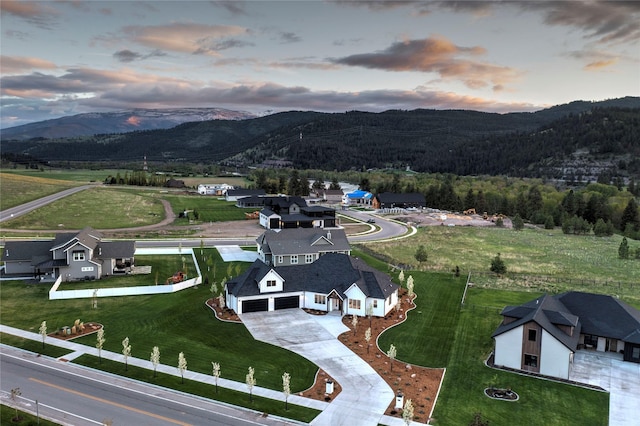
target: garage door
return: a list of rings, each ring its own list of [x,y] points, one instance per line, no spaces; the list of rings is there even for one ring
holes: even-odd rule
[[[299,308],[299,300],[300,300],[299,296],[289,296],[291,297],[286,297],[276,298],[275,301],[275,310],[282,309],[295,308]]]
[[[268,299],[257,299],[255,300],[248,300],[242,301],[242,308],[241,312],[244,313],[267,311],[268,309]]]

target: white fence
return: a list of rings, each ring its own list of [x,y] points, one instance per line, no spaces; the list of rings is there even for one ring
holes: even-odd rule
[[[58,278],[49,292],[49,300],[55,300],[98,297],[129,296],[172,293],[201,284],[202,280],[201,274],[197,260],[191,248],[154,248],[150,249],[137,249],[135,255],[164,254],[170,255],[179,254],[191,255],[193,259],[197,272],[197,277],[173,284],[169,284],[113,288],[102,288],[70,290],[57,290],[62,282],[61,277]]]

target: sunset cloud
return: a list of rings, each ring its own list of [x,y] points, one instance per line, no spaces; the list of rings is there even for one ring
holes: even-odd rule
[[[38,27],[45,29],[49,29],[53,26],[58,14],[56,10],[41,3],[35,2],[28,2],[12,0],[2,0],[0,3],[0,11],[4,14],[12,15],[20,18]]]
[[[113,54],[114,58],[120,62],[127,63],[139,60],[142,60],[154,57],[159,57],[166,56],[166,54],[158,50],[154,50],[153,52],[147,54],[143,54],[126,49],[118,51]]]
[[[441,78],[459,80],[471,88],[480,88],[490,85],[497,88],[514,81],[520,73],[513,68],[501,66],[460,58],[466,56],[478,56],[487,52],[483,47],[461,47],[442,37],[432,37],[427,39],[402,41],[394,43],[384,50],[371,53],[359,54],[331,60],[335,63],[350,66],[358,66],[367,68],[394,71],[433,72],[439,74]]]
[[[7,74],[24,73],[36,69],[54,69],[59,68],[54,63],[40,58],[28,57],[3,56],[0,57],[0,73]]]
[[[219,51],[231,47],[242,47],[242,42],[231,43],[226,39],[236,36],[247,35],[249,31],[245,28],[237,26],[195,24],[175,23],[175,24],[152,26],[128,26],[123,29],[124,33],[133,41],[142,45],[156,49],[193,54],[200,54],[204,53],[215,54]]]

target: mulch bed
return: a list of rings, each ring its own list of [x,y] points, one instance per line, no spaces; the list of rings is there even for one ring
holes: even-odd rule
[[[91,334],[96,332],[103,327],[102,324],[97,323],[93,322],[83,323],[84,327],[84,330],[75,329],[77,333],[65,334],[60,330],[47,334],[48,337],[56,338],[62,340],[68,341],[73,339]],[[73,326],[69,326],[70,331]]]

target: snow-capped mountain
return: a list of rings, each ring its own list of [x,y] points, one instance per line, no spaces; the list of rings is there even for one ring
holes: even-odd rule
[[[124,133],[128,132],[157,129],[168,129],[183,123],[213,120],[240,120],[256,118],[255,114],[243,111],[236,111],[219,108],[176,108],[172,109],[139,109],[108,112],[87,113],[64,117],[2,129],[2,139],[24,140],[34,138],[45,138],[49,139],[69,137],[88,136],[96,134]]]

